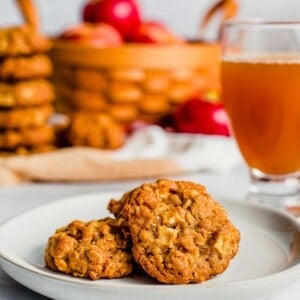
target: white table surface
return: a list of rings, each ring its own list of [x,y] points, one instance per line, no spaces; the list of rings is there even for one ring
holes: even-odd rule
[[[32,184],[14,187],[0,188],[0,222],[21,212],[43,204],[58,200],[65,197],[82,194],[110,191],[124,191],[135,187],[145,180],[138,181],[116,182],[109,182],[98,184]],[[242,167],[236,169],[229,173],[221,174],[197,173],[175,178],[195,181],[206,185],[207,189],[216,199],[219,197],[227,198],[232,197],[242,199],[246,196],[248,179],[246,170]],[[46,299],[46,298],[22,286],[6,275],[0,266],[0,299]],[[289,288],[283,291],[271,300],[296,300],[300,299],[300,277],[298,282],[290,286]]]

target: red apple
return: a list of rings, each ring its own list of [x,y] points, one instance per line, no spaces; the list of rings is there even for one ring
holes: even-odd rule
[[[83,24],[76,25],[65,30],[59,37],[62,39],[75,41],[88,44],[97,47],[118,46],[122,44],[122,38],[118,31],[115,28],[108,24],[102,23],[95,24],[81,23]]]
[[[132,33],[139,25],[141,21],[139,9],[135,0],[94,0],[89,2],[84,6],[83,15],[83,21],[88,22],[94,23],[101,22],[107,23],[115,27],[121,34],[124,39],[129,39]]]
[[[163,44],[174,43],[182,43],[183,39],[172,32],[167,26],[160,22],[156,21],[145,21],[140,24],[136,29],[133,35],[132,40],[132,41],[140,43],[159,43]]]
[[[94,23],[96,22],[95,17],[94,10],[95,12],[94,7],[97,1],[93,0],[91,0],[84,4],[82,15],[82,18],[84,22]]]
[[[175,124],[175,130],[181,132],[192,133],[213,134],[220,135],[229,136],[228,119],[222,104],[216,103],[211,103],[203,100],[199,98],[195,98],[187,101],[180,106],[175,112],[173,116],[174,126]]]

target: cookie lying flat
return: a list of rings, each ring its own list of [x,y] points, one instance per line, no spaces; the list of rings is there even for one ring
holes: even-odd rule
[[[69,141],[72,145],[81,146],[87,146],[104,149],[114,149],[118,148],[122,146],[125,140],[125,133],[123,128],[112,118],[108,115],[104,113],[85,113],[75,113],[71,115],[69,128],[67,130],[67,137]]]
[[[0,80],[4,81],[13,80],[21,80],[35,78],[42,78],[49,77],[52,73],[53,70],[52,65],[50,58],[46,55],[42,54],[38,54],[28,57],[10,57],[0,60]]]
[[[211,278],[223,272],[228,266],[230,261],[238,251],[240,236],[239,232],[231,223],[223,207],[216,203],[206,191],[203,186],[191,182],[164,180],[159,180],[154,183],[144,184],[130,192],[125,194],[120,201],[110,200],[109,209],[127,227],[133,243],[132,251],[134,259],[148,274],[163,283],[180,284],[201,282]]]
[[[21,107],[40,105],[52,102],[55,96],[54,92],[54,88],[52,84],[47,80],[37,79],[33,80],[22,81],[12,84],[4,83],[0,83],[0,107],[6,108]]]
[[[52,45],[51,41],[40,34],[29,26],[25,26],[5,28],[0,29],[0,57],[5,56],[9,56],[30,55],[34,53],[43,53],[49,51]]]
[[[15,130],[10,130],[0,131],[0,149],[10,150],[10,149],[14,150],[20,147],[35,147],[46,144],[54,143],[55,139],[55,133],[53,128],[45,125],[45,126],[32,127]]]
[[[49,238],[45,253],[45,260],[46,264],[50,269],[72,275],[78,277],[84,277],[96,280],[102,278],[116,278],[126,276],[132,272],[132,258],[129,249],[129,243],[125,239],[116,219],[107,218],[102,220],[85,223],[80,221],[74,221],[67,226],[57,230],[54,235]]]
[[[32,126],[41,126],[47,124],[48,120],[53,112],[53,108],[49,105],[45,105],[40,107],[22,108],[10,110],[0,110],[0,128],[13,129],[17,129]]]

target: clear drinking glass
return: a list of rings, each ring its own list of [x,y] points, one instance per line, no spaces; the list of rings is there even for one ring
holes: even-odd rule
[[[300,204],[300,22],[271,22],[249,21],[232,21],[225,24],[222,33],[222,84],[224,105],[229,117],[233,134],[241,152],[249,168],[251,181],[249,191],[249,199],[281,206]]]

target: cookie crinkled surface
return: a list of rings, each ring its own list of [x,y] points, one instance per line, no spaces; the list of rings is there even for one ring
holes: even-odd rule
[[[132,272],[132,257],[129,248],[129,243],[124,237],[117,220],[109,218],[91,221],[86,223],[78,220],[73,221],[68,225],[59,229],[49,238],[45,253],[45,260],[46,264],[50,269],[75,276],[76,277],[88,278],[95,280],[102,278],[116,278],[128,275]]]
[[[203,186],[195,183],[183,181],[159,180],[154,183],[145,184],[125,194],[119,201],[111,200],[108,208],[123,223],[132,239],[132,249],[133,257],[146,273],[163,283],[174,284],[180,284],[202,282],[211,278],[225,271],[231,260],[237,254],[240,238],[240,233],[230,221],[225,209],[211,198]]]

